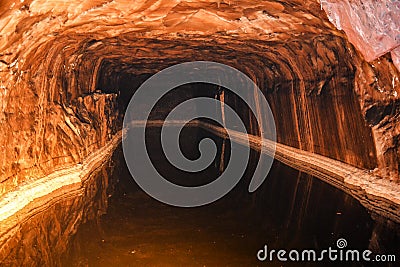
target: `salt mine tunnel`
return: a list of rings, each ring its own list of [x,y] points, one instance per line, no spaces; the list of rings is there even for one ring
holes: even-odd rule
[[[275,1],[225,0],[82,0],[0,0],[0,125],[1,129],[0,194],[0,266],[290,266],[295,265],[320,266],[310,259],[299,259],[284,263],[277,258],[259,259],[260,249],[314,249],[318,252],[330,247],[372,251],[370,258],[379,255],[385,266],[396,266],[400,260],[400,42],[400,6],[398,1],[314,0]],[[274,160],[265,181],[253,192],[248,191],[251,178],[269,140],[263,138],[257,117],[246,102],[228,88],[202,82],[180,85],[169,92],[153,108],[146,124],[146,146],[155,169],[171,182],[189,187],[211,183],[225,171],[235,144],[249,139],[250,154],[243,176],[230,192],[216,201],[193,208],[168,205],[152,198],[133,179],[124,156],[123,143],[126,114],[131,98],[143,83],[158,72],[181,63],[197,61],[224,64],[245,74],[261,90],[261,95],[248,93],[249,101],[256,104],[264,96],[273,115],[276,133]],[[183,127],[179,140],[182,152],[190,161],[200,157],[199,142],[205,138],[212,139],[217,150],[212,164],[194,174],[174,167],[164,155],[160,138],[163,122],[174,107],[185,101],[201,97],[216,100],[214,116],[222,116],[228,105],[236,112],[248,133],[237,133],[233,139],[227,139],[225,126],[208,120],[195,120]],[[365,266],[365,259],[353,260],[345,266]],[[324,258],[319,264],[338,266],[340,262]],[[132,152],[140,141],[133,138]],[[157,91],[149,88],[146,94],[151,95]],[[135,107],[139,113],[142,107],[139,102]]]

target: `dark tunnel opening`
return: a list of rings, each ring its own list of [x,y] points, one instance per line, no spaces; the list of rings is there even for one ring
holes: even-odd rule
[[[236,187],[227,195],[214,203],[196,208],[179,208],[166,205],[149,197],[135,182],[126,166],[121,146],[114,153],[113,159],[116,167],[110,180],[113,185],[106,214],[96,220],[88,222],[79,227],[63,262],[67,266],[75,265],[104,266],[114,265],[125,266],[253,266],[261,263],[257,258],[257,252],[267,244],[270,249],[278,248],[306,249],[311,247],[321,250],[336,246],[336,241],[341,238],[345,238],[354,250],[368,248],[398,255],[397,245],[400,241],[400,234],[394,226],[368,211],[354,198],[310,175],[291,168],[279,162],[275,161],[267,178],[259,190],[253,193],[247,192],[248,185],[255,168],[255,162],[259,157],[259,152],[251,151],[250,159],[245,174]],[[160,127],[149,127],[146,131],[146,144],[155,167],[168,181],[185,186],[197,186],[209,183],[217,178],[221,171],[221,154],[225,165],[229,162],[230,146],[229,141],[224,148],[228,152],[223,155],[222,150],[223,139],[203,129],[190,126],[183,128],[180,138],[180,148],[187,158],[193,160],[199,157],[198,143],[204,138],[211,138],[216,144],[218,151],[214,161],[204,170],[195,174],[184,172],[171,165],[163,153],[160,141]],[[162,120],[179,103],[194,97],[202,97],[216,98],[221,91],[216,85],[198,83],[185,85],[169,92],[152,111],[150,120]],[[150,75],[119,74],[118,83],[113,82],[117,89],[119,113],[123,114],[130,99],[136,90]],[[258,129],[248,108],[238,97],[226,90],[226,103],[239,110],[248,132],[257,134]],[[107,93],[112,83],[103,75],[98,83],[99,90]],[[275,260],[270,264],[278,266],[282,264]],[[286,113],[282,110],[279,115],[284,118]],[[323,264],[333,265],[326,259]],[[285,136],[280,136],[281,140],[285,140]],[[357,262],[349,265],[358,266]]]

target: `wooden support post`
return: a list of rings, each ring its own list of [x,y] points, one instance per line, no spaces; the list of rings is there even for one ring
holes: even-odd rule
[[[225,102],[225,94],[223,88],[222,91],[219,87],[220,95],[219,93],[220,100],[220,104],[222,120],[223,127],[226,128],[225,113],[225,108],[224,110]],[[225,160],[225,154],[226,140],[225,137],[222,141],[221,154],[219,168],[219,172],[221,173],[223,172],[225,167],[225,163],[224,158]]]

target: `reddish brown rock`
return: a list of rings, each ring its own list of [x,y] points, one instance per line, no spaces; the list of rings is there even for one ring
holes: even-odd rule
[[[160,0],[124,1],[120,0],[100,1],[5,0],[0,2],[0,152],[0,198],[9,192],[53,174],[57,170],[64,170],[78,166],[110,141],[119,129],[124,104],[129,100],[130,92],[149,76],[170,65],[186,61],[209,60],[225,63],[244,72],[256,82],[267,96],[277,120],[278,139],[281,143],[329,157],[365,169],[376,169],[376,173],[389,180],[399,181],[400,143],[399,115],[400,111],[400,75],[394,64],[398,64],[398,49],[392,51],[393,62],[386,56],[366,62],[396,47],[391,30],[399,30],[394,27],[384,28],[382,34],[371,32],[367,39],[359,41],[361,52],[365,43],[365,58],[349,43],[357,34],[347,36],[332,25],[317,1],[257,1],[251,0],[229,1],[210,0],[198,1]],[[75,211],[68,217],[64,217],[63,211],[50,211],[53,221],[63,221],[71,230],[75,220],[81,223],[88,215],[76,211],[88,209],[95,202],[89,196],[85,199],[76,198],[77,205],[64,204]],[[29,234],[31,225],[26,225],[27,233],[26,238],[28,246],[39,238]],[[61,233],[52,233],[49,244],[39,244],[45,250]],[[387,21],[396,24],[396,13],[387,13]],[[93,192],[104,192],[103,187],[92,185]],[[339,2],[329,2],[333,11]],[[21,234],[13,242],[21,245]],[[370,48],[366,45],[374,42],[379,45]],[[360,14],[360,23],[367,19]],[[383,6],[377,9],[386,14]],[[12,251],[20,252],[20,245]],[[368,28],[360,24],[365,33]],[[382,27],[379,21],[375,26]]]
[[[396,69],[400,70],[400,47],[398,47],[396,48],[391,51],[391,55],[393,62],[393,64],[398,68]]]

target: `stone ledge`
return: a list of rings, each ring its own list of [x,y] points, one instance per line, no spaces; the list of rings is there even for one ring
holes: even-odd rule
[[[227,138],[227,132],[231,137],[231,141],[246,145],[248,144],[253,149],[274,157],[277,160],[293,168],[312,175],[321,180],[341,190],[355,198],[367,209],[396,223],[400,223],[400,184],[382,178],[375,175],[369,170],[361,169],[339,161],[317,154],[291,147],[252,135],[224,128],[197,120],[189,122],[185,125],[192,127],[200,127],[217,135],[223,138]],[[155,120],[153,121],[134,121],[128,126],[133,127],[146,127],[180,126],[186,123],[178,120],[165,122],[161,120]]]
[[[33,216],[45,210],[50,206],[55,204],[60,200],[74,196],[82,195],[84,191],[84,184],[89,176],[94,173],[111,157],[112,153],[120,142],[122,137],[122,131],[120,131],[103,147],[90,155],[82,163],[66,169],[55,172],[47,176],[28,184],[23,185],[13,191],[9,192],[0,199],[0,249],[4,244],[15,232],[18,225],[26,221]]]
[[[256,136],[227,129],[232,141],[244,144],[249,143],[251,148],[273,156],[277,160],[291,167],[312,175],[325,182],[347,193],[359,201],[365,207],[369,210],[379,215],[389,219],[396,223],[400,223],[400,184],[375,176],[368,170],[360,169],[339,161],[313,153],[270,141]],[[211,124],[198,121],[198,126],[215,134],[221,137],[227,137],[225,129]],[[275,154],[273,154],[274,145],[276,148]]]

